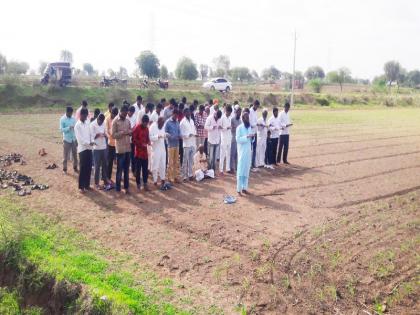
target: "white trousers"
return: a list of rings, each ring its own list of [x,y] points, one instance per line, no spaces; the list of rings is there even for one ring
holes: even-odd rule
[[[152,146],[147,145],[148,155],[148,170],[151,170],[152,168],[152,157],[151,159],[152,153]]]
[[[261,138],[257,139],[256,156],[256,167],[260,167],[265,165],[265,158],[267,142],[266,139]]]
[[[214,170],[211,169],[204,172],[201,170],[197,170],[195,173],[196,181],[198,182],[202,180],[207,176],[211,178],[214,178]]]
[[[151,168],[152,168],[153,180],[155,184],[158,180],[158,176],[162,180],[166,180],[166,156],[165,147],[161,148],[159,148],[152,150],[151,159],[152,163]]]
[[[224,168],[224,163],[226,159],[226,171],[230,171],[230,166],[231,148],[231,142],[227,143],[229,144],[221,144],[220,147],[220,152],[219,167],[219,171],[222,172],[223,172]]]

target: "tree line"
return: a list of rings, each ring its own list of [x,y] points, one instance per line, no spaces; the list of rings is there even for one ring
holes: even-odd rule
[[[282,79],[289,82],[289,88],[292,84],[292,74],[288,72],[283,72],[274,66],[270,66],[266,68],[259,74],[245,66],[235,67],[230,67],[231,62],[229,56],[225,55],[216,56],[212,61],[212,65],[204,64],[197,65],[192,59],[184,56],[179,59],[174,72],[169,72],[167,67],[160,64],[160,59],[152,52],[147,50],[142,52],[134,59],[137,67],[133,75],[137,77],[143,76],[151,78],[190,80],[195,80],[200,79],[204,80],[210,77],[226,77],[236,82],[241,81],[245,82],[247,81],[270,80],[274,81]],[[341,91],[344,83],[356,83],[369,84],[369,80],[353,78],[349,69],[344,67],[325,73],[322,67],[318,66],[311,66],[303,73],[299,71],[295,71],[295,81],[308,84],[312,88],[314,92],[320,92],[323,85],[328,83],[339,84]],[[374,79],[373,83],[391,86],[394,85],[401,86],[418,87],[420,84],[420,70],[415,69],[410,71],[405,70],[398,61],[390,61],[384,64],[384,73]],[[7,61],[6,57],[0,54],[0,74],[26,74],[29,69],[29,64],[25,62],[11,61]],[[91,63],[84,63],[81,69],[74,69],[75,75],[99,76],[98,72]],[[100,75],[116,76],[124,78],[129,76],[127,69],[121,66],[118,70],[109,69]],[[68,50],[62,50],[60,53],[60,61],[73,63],[73,54]],[[41,61],[37,73],[42,74],[47,66],[47,62]]]

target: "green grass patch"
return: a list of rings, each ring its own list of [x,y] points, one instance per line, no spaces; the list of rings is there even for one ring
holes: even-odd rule
[[[0,288],[0,314],[5,315],[42,315],[43,313],[42,309],[37,307],[21,308],[20,303],[20,298],[19,294],[15,291],[11,291],[4,288]]]
[[[394,271],[395,267],[394,261],[395,257],[395,252],[392,250],[383,250],[385,251],[378,252],[373,258],[370,263],[369,269],[372,274],[379,278],[384,278],[388,276]]]
[[[39,272],[45,274],[53,276],[57,281],[63,280],[86,285],[96,309],[101,313],[124,314],[185,314],[189,312],[180,310],[167,301],[173,291],[173,282],[169,280],[157,280],[152,288],[153,294],[146,293],[145,289],[131,272],[122,271],[121,267],[118,263],[108,260],[105,256],[104,250],[99,248],[98,245],[86,239],[76,232],[58,224],[54,224],[49,220],[23,209],[12,201],[5,197],[0,197],[0,253],[7,255],[9,264],[14,265],[18,268],[26,261],[36,266]]]

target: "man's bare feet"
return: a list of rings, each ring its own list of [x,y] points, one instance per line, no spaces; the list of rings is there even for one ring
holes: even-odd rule
[[[79,189],[79,193],[84,194],[85,192],[85,190],[83,189]]]
[[[246,190],[242,190],[242,192],[246,195],[250,195],[250,193]]]
[[[237,192],[238,194],[238,196],[242,197],[243,196],[241,192]]]
[[[124,189],[124,194],[129,195],[130,193],[131,192],[127,189]]]

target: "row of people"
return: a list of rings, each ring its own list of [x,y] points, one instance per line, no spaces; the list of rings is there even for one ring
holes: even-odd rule
[[[234,173],[238,163],[237,129],[243,122],[244,115],[249,119],[251,139],[251,165],[256,169],[263,166],[271,168],[279,162],[283,150],[283,161],[287,164],[288,130],[291,125],[288,113],[290,107],[287,103],[280,117],[277,108],[273,108],[273,116],[267,121],[268,111],[263,109],[262,117],[258,119],[257,112],[260,104],[256,100],[250,108],[245,108],[242,116],[242,108],[237,104],[233,107],[225,104],[220,110],[216,99],[213,103],[198,106],[198,101],[187,107],[185,98],[179,105],[172,98],[166,107],[164,98],[154,109],[152,104],[143,105],[140,95],[132,106],[125,102],[120,111],[110,102],[107,113],[101,114],[96,111],[91,119],[87,109],[87,102],[82,102],[82,106],[78,109],[74,119],[72,108],[68,108],[66,114],[60,119],[60,127],[63,133],[64,152],[63,171],[67,173],[67,161],[72,151],[73,167],[77,172],[77,163],[76,146],[80,162],[79,188],[82,192],[90,188],[92,157],[95,165],[95,184],[99,189],[99,177],[103,179],[105,189],[110,189],[113,183],[111,180],[114,160],[117,164],[115,187],[117,191],[121,191],[121,181],[124,177],[124,189],[128,192],[130,164],[139,190],[142,182],[147,190],[148,169],[152,171],[153,181],[156,185],[159,179],[163,187],[167,176],[172,183],[179,182],[180,163],[182,180],[195,179],[200,180],[205,176],[214,177],[217,168],[222,176],[225,172]],[[203,167],[203,160],[207,160],[207,168]]]

